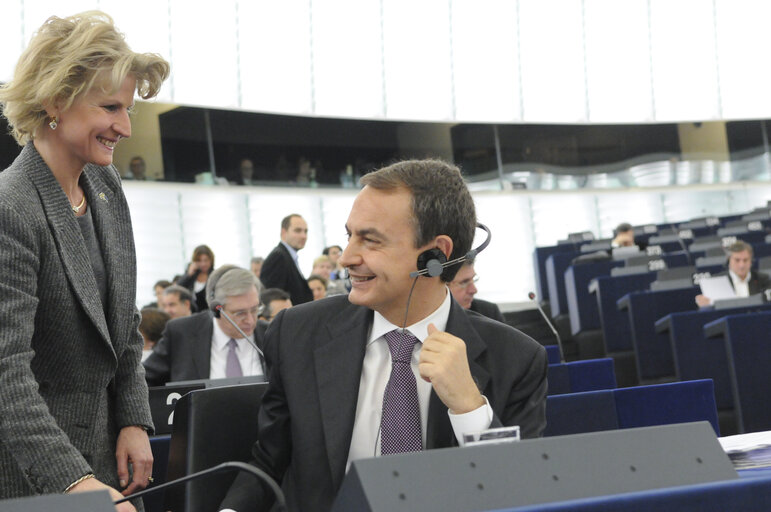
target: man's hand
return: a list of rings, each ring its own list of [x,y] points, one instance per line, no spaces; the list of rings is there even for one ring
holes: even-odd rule
[[[121,494],[127,496],[146,487],[152,474],[153,458],[148,436],[143,428],[136,426],[129,426],[122,428],[117,438],[116,453],[118,475],[121,488],[126,487]],[[128,466],[131,462],[133,469],[133,478],[130,483]]]
[[[696,303],[699,307],[703,307],[711,305],[712,303],[711,299],[710,299],[704,295],[700,294],[695,297],[695,301]]]
[[[464,414],[485,405],[485,401],[472,378],[467,360],[466,347],[463,340],[446,332],[440,331],[433,324],[429,324],[428,329],[429,335],[423,343],[419,363],[419,373],[424,380],[431,383],[438,396],[453,414]]]
[[[114,502],[125,497],[117,490],[108,486],[95,478],[90,478],[81,482],[70,489],[69,493],[109,490],[110,497]],[[116,512],[136,512],[136,510],[130,502],[124,502],[116,506]]]

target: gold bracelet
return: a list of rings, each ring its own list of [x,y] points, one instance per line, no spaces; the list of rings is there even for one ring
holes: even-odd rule
[[[93,473],[89,473],[81,477],[67,487],[64,492],[66,494],[74,487],[81,483],[82,482],[91,478],[95,478],[95,475]]]

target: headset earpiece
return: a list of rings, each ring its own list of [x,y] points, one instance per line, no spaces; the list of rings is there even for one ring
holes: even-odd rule
[[[436,277],[441,275],[444,269],[444,265],[447,261],[447,259],[443,252],[437,248],[433,248],[425,251],[418,256],[417,263],[417,267],[418,271],[427,270],[427,277]]]

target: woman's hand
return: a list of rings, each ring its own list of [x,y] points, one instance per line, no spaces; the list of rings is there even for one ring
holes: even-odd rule
[[[147,433],[143,428],[136,426],[123,427],[119,433],[116,448],[117,467],[120,486],[125,488],[122,492],[123,496],[127,496],[146,487],[152,474],[153,458]],[[132,463],[133,477],[131,482],[128,481],[129,475],[128,464]]]
[[[114,502],[125,497],[117,490],[108,486],[95,478],[89,478],[72,487],[68,493],[85,492],[105,490],[109,491],[110,497]],[[136,512],[136,510],[130,502],[124,502],[116,506],[116,512]]]

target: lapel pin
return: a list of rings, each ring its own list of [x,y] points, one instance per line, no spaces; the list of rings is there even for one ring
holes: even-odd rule
[[[108,200],[105,194],[105,193],[102,192],[98,194],[98,196],[99,198],[106,203],[108,203]]]

